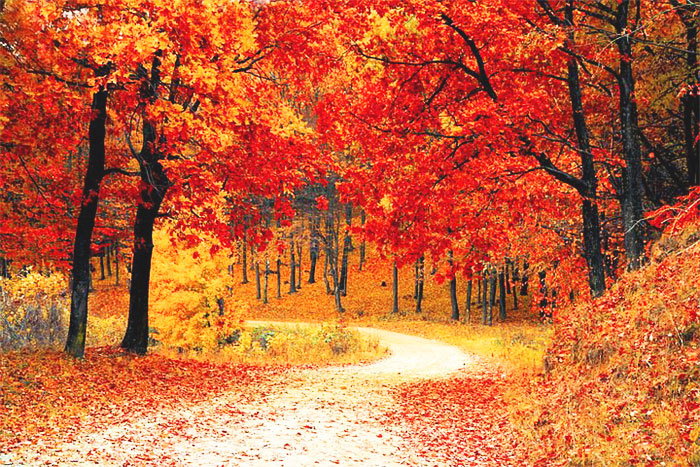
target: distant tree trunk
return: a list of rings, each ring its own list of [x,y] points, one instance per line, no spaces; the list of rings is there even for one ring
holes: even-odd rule
[[[259,263],[259,259],[256,257],[254,261],[255,272],[256,280],[256,298],[257,300],[261,300],[262,296],[261,289],[261,277]]]
[[[84,354],[88,312],[88,297],[90,277],[90,251],[99,199],[100,186],[104,172],[105,155],[106,119],[107,114],[106,109],[108,92],[102,88],[93,95],[91,110],[92,116],[88,131],[89,152],[88,163],[83,185],[82,201],[80,205],[74,240],[72,273],[71,274],[71,302],[69,328],[65,348],[65,352],[76,358],[82,358]]]
[[[449,286],[450,290],[451,312],[451,319],[457,321],[459,320],[460,314],[458,305],[457,290],[457,286],[456,275],[454,269],[453,252],[450,250],[448,253],[448,261],[452,275]]]
[[[492,269],[489,273],[489,294],[488,317],[488,325],[491,326],[493,322],[493,310],[495,303],[495,299],[497,287],[497,277],[496,272]]]
[[[345,212],[346,230],[343,245],[343,253],[341,265],[340,278],[341,291],[343,296],[347,296],[348,267],[348,259],[351,247],[351,237],[349,228],[351,227],[352,219],[352,203],[346,203]]]
[[[297,270],[298,276],[296,282],[296,288],[297,290],[301,289],[302,277],[303,272],[302,269],[302,255],[303,251],[301,237],[297,242]]]
[[[509,295],[510,294],[512,293],[511,288],[511,273],[510,271],[512,266],[512,262],[510,260],[506,260],[505,267],[505,279],[506,291]]]
[[[417,260],[416,267],[416,289],[415,293],[416,305],[416,313],[422,313],[422,305],[424,289],[424,256],[422,256]]]
[[[289,290],[289,294],[292,294],[296,292],[295,282],[296,280],[295,261],[294,238],[293,232],[290,236],[290,263]]]
[[[315,223],[311,226],[310,239],[310,246],[309,250],[310,254],[310,261],[309,276],[308,283],[312,284],[316,282],[315,276],[316,272],[316,267],[318,259],[319,251],[319,241],[318,237],[316,221],[312,221]]]
[[[120,267],[119,260],[120,252],[119,241],[117,241],[115,245],[115,278],[116,286],[120,286]]]
[[[472,294],[473,280],[474,279],[470,278],[467,284],[466,299],[466,322],[469,323],[471,322],[472,300]]]
[[[112,276],[111,257],[112,256],[113,244],[114,243],[110,242],[106,250],[106,258],[105,260],[106,264],[107,276],[110,277]]]
[[[364,236],[364,232],[363,234],[362,241],[360,245],[360,256],[359,269],[361,272],[365,261],[366,249],[366,242]],[[362,227],[364,227],[366,220],[366,214],[363,208],[361,211],[361,223]]]
[[[265,259],[264,286],[263,291],[263,303],[266,304],[268,303],[268,285],[270,270],[269,258],[267,256]]]
[[[528,273],[529,265],[526,259],[523,263],[523,272],[521,282],[521,290],[520,292],[521,296],[527,296],[528,294],[528,286],[529,280]]]
[[[488,289],[487,274],[487,270],[485,267],[482,273],[482,278],[481,282],[483,285],[482,289],[482,293],[480,297],[482,302],[482,324],[487,326],[488,322]]]
[[[279,300],[282,296],[281,295],[281,261],[278,257],[277,262],[277,269],[276,273],[277,277],[277,297]]]
[[[328,272],[329,263],[328,254],[327,251],[324,257],[325,261],[324,262],[324,271],[323,276],[327,295],[333,294],[332,293],[332,291],[328,277],[329,271]]]
[[[100,280],[104,281],[106,277],[105,274],[105,266],[104,262],[105,258],[105,252],[103,249],[103,251],[99,258],[100,258],[100,271],[101,275]]]
[[[698,85],[697,73],[698,65],[698,41],[697,6],[689,4],[681,5],[679,1],[672,0],[672,4],[684,25],[686,40],[686,63],[690,76],[688,82],[691,91],[686,92],[682,97],[684,130],[687,173],[687,182],[690,187],[700,185],[700,144],[698,144],[698,132],[700,124],[700,97],[696,89]]]
[[[508,266],[503,266],[498,275],[499,285],[499,318],[502,323],[506,320],[506,291],[505,268]]]
[[[242,242],[242,270],[243,272],[242,283],[245,284],[249,283],[248,276],[247,248],[247,231],[244,231],[244,236]]]
[[[393,282],[392,286],[393,298],[392,314],[399,314],[399,308],[398,285],[398,268],[395,260],[393,263]]]

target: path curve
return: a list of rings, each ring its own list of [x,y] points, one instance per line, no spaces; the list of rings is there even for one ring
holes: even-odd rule
[[[359,466],[378,467],[444,465],[440,460],[416,456],[417,451],[405,434],[408,426],[389,425],[385,415],[393,406],[390,390],[399,383],[420,379],[447,377],[474,361],[458,348],[436,341],[374,328],[357,328],[361,333],[378,338],[381,345],[388,347],[391,353],[388,357],[370,364],[297,370],[290,372],[283,383],[274,385],[273,391],[254,404],[241,404],[240,397],[233,393],[226,393],[206,403],[174,408],[131,424],[114,426],[100,433],[88,434],[70,444],[55,447],[53,452],[60,452],[60,460],[46,455],[46,446],[41,448],[49,465],[130,465],[229,466]],[[263,325],[309,326],[313,324],[256,321],[248,324]]]

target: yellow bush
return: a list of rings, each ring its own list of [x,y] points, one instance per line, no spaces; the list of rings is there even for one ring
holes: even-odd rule
[[[41,274],[29,270],[26,274],[18,275],[11,279],[0,279],[0,349],[5,350],[12,348],[32,346],[49,346],[61,343],[65,335],[68,312],[68,297],[66,286],[67,282],[65,276],[58,274]]]

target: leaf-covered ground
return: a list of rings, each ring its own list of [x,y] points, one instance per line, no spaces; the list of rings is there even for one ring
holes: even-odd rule
[[[374,364],[319,368],[263,368],[184,362],[153,356],[137,359],[104,349],[90,355],[85,362],[72,363],[55,354],[46,354],[19,370],[18,359],[3,361],[3,371],[13,371],[12,376],[3,374],[3,441],[0,450],[4,461],[91,463],[105,465],[356,465],[382,466],[407,465],[518,465],[500,401],[502,377],[457,348],[431,340],[384,331],[373,331],[392,352],[391,356]],[[19,426],[24,417],[40,420],[33,427]],[[73,415],[66,415],[62,405],[78,407]],[[36,391],[43,391],[46,397],[36,398]]]

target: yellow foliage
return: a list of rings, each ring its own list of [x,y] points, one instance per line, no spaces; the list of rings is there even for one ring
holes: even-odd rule
[[[0,348],[4,349],[37,345],[45,346],[58,343],[63,339],[68,312],[68,300],[66,292],[66,278],[60,274],[42,274],[35,272],[30,270],[11,279],[0,279]]]

